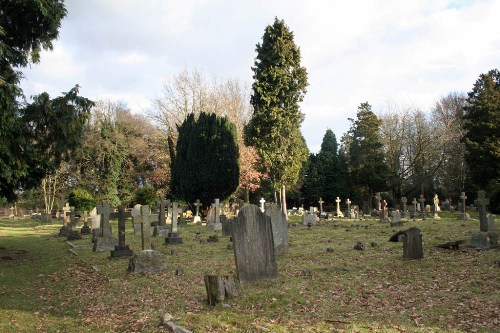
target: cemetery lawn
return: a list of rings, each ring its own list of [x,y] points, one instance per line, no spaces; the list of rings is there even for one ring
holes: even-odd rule
[[[78,257],[68,251],[70,247],[58,234],[60,223],[45,224],[29,219],[14,220],[0,219],[0,332],[167,332],[166,328],[160,325],[160,316],[167,312],[173,315],[175,323],[193,332],[500,332],[500,250],[478,251],[463,245],[458,251],[441,249],[435,245],[462,239],[468,241],[471,233],[479,229],[479,220],[458,221],[455,215],[449,213],[446,219],[406,222],[403,228],[394,229],[375,220],[349,220],[325,221],[309,230],[300,224],[298,217],[291,217],[289,235],[290,246],[288,255],[278,259],[279,279],[238,287],[239,296],[223,305],[207,306],[203,277],[206,273],[233,275],[235,270],[233,251],[226,249],[230,239],[220,236],[217,243],[200,242],[194,233],[199,230],[203,241],[213,234],[202,227],[188,225],[179,227],[185,244],[165,246],[163,238],[152,238],[155,248],[168,254],[166,272],[146,275],[127,273],[128,259],[108,259],[109,253],[93,253],[89,235],[73,242]],[[424,260],[402,261],[402,243],[387,242],[395,230],[406,229],[413,226],[423,230]],[[135,251],[140,250],[140,236],[134,235],[131,220],[127,219],[126,243]],[[366,247],[363,252],[352,248],[358,242],[363,242]],[[111,222],[115,236],[117,228],[116,220]],[[183,274],[175,275],[177,268],[182,268]]]

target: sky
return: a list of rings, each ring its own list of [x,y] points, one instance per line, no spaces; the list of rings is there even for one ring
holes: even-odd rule
[[[451,92],[467,93],[481,74],[500,66],[500,35],[498,31],[499,0],[351,0],[347,1],[325,0],[122,0],[65,0],[68,16],[62,22],[59,39],[55,41],[53,51],[42,53],[41,62],[23,71],[26,78],[21,85],[27,97],[47,91],[53,98],[79,84],[81,95],[93,100],[107,100],[125,102],[132,112],[147,115],[152,109],[152,101],[161,96],[164,83],[179,72],[199,70],[206,78],[237,79],[251,87],[256,44],[261,41],[266,26],[272,24],[275,17],[283,19],[295,36],[295,43],[300,47],[303,66],[307,69],[309,86],[300,110],[306,115],[301,129],[311,152],[318,152],[326,129],[331,129],[339,139],[351,127],[348,118],[356,118],[357,106],[368,101],[376,114],[382,114],[392,107],[414,107],[429,113],[437,100]]]

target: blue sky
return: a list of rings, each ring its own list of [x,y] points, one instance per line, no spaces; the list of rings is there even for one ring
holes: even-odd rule
[[[358,105],[368,100],[375,112],[384,112],[390,105],[413,106],[429,112],[436,100],[450,92],[467,92],[481,73],[500,66],[500,35],[497,28],[500,0],[471,1],[428,0],[410,1],[392,0],[316,1],[282,0],[276,1],[176,0],[66,0],[68,13],[52,52],[43,52],[40,63],[24,71],[26,78],[22,83],[25,94],[31,95],[46,91],[55,96],[77,84],[81,86],[81,95],[94,100],[124,101],[134,113],[148,113],[153,99],[161,95],[163,81],[184,70],[200,70],[206,77],[237,78],[251,86],[255,46],[261,40],[265,27],[273,22],[275,16],[284,20],[295,35],[295,42],[301,49],[303,66],[307,67],[309,83],[308,92],[301,107],[305,115],[302,131],[311,151],[318,152],[326,128],[332,129],[339,139],[349,128],[348,118],[355,118]]]

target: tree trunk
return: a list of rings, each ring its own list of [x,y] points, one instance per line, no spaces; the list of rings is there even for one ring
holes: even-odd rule
[[[285,215],[287,220],[288,220],[287,208],[286,201],[286,188],[284,184],[281,189],[281,204],[282,210]]]
[[[232,277],[226,276],[209,275],[205,275],[204,280],[207,293],[207,300],[210,305],[216,305],[216,303],[225,301],[227,299],[237,296],[236,286]]]

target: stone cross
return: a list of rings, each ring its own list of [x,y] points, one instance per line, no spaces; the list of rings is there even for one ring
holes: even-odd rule
[[[76,224],[76,215],[75,208],[76,207],[72,206],[70,207],[70,211],[66,213],[66,216],[69,216],[70,220],[69,223],[70,231],[71,229],[72,231]]]
[[[201,204],[199,199],[198,198],[194,204],[195,208],[195,216],[199,216],[199,208],[202,206],[202,202]]]
[[[343,216],[343,215],[340,209],[340,203],[341,201],[339,197],[337,197],[335,201],[336,201],[337,206],[336,208],[336,212],[337,216]]]
[[[103,206],[97,206],[97,213],[101,215],[100,235],[98,236],[105,237],[111,236],[111,229],[109,223],[110,214],[113,213],[113,210],[107,201],[104,201],[102,205]]]
[[[380,192],[377,192],[375,197],[377,208],[377,210],[381,210],[381,197],[382,199]]]
[[[349,198],[346,200],[347,208],[347,216],[348,218],[352,218],[351,214],[351,210],[350,208],[351,202]]]
[[[425,221],[426,217],[425,206],[425,199],[423,195],[420,195],[420,197],[419,201],[421,202],[421,206],[422,216]]]
[[[318,202],[320,206],[320,214],[324,213],[323,212],[323,204],[324,202],[320,196],[320,200]]]
[[[465,206],[467,197],[465,193],[466,192],[462,192],[460,198],[461,200],[462,198],[462,213],[465,214],[466,208],[466,204]]]
[[[478,207],[479,216],[480,222],[480,231],[483,232],[488,232],[488,220],[486,214],[487,213],[486,208],[489,204],[489,200],[485,196],[485,191],[481,190],[482,191],[478,191],[478,198],[474,202]]]
[[[70,208],[69,203],[66,203],[64,207],[63,208],[63,220],[64,220],[63,224],[65,224],[69,222],[69,220],[67,216],[70,216],[66,213],[69,213],[71,209]]]
[[[135,218],[140,221],[141,225],[141,240],[142,250],[151,249],[151,233],[150,229],[151,223],[149,218],[150,212],[149,207],[148,205],[145,205],[141,206],[141,215]]]
[[[175,202],[173,202],[172,205],[172,220],[171,229],[171,233],[177,233],[178,217],[178,204]]]
[[[261,198],[259,202],[260,202],[261,205],[260,206],[261,211],[264,212],[265,212],[265,208],[264,206],[265,202],[266,202],[264,198]]]
[[[11,214],[10,212],[9,218],[14,218],[15,214],[14,216],[14,211],[15,209],[12,205],[10,208]]]
[[[166,225],[165,210],[166,202],[164,198],[161,198],[159,201],[159,206],[158,225],[160,226],[164,226]]]
[[[404,214],[406,211],[407,199],[406,197],[402,197],[401,200],[403,206],[403,210],[402,210]]]
[[[215,203],[211,205],[214,209],[214,223],[220,223],[219,210],[219,199],[215,199]]]
[[[414,197],[412,202],[414,207],[413,210],[413,220],[415,223],[417,211],[417,199],[415,198]]]
[[[171,206],[171,202],[168,198],[168,200],[166,200],[167,212],[167,218],[170,218],[171,214],[172,216]]]
[[[124,246],[125,246],[125,220],[126,218],[131,216],[131,212],[125,212],[125,206],[121,204],[118,208],[118,237],[119,245]]]

